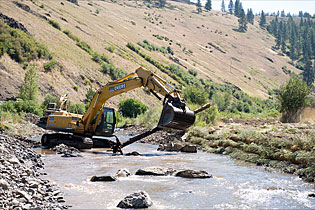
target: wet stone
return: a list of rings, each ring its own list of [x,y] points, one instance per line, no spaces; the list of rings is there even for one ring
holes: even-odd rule
[[[131,174],[128,169],[119,169],[115,175],[115,177],[127,177],[131,175]]]
[[[311,193],[307,195],[309,196],[307,197],[311,197],[315,198],[315,193]]]
[[[206,171],[198,170],[185,170],[177,172],[175,176],[186,178],[212,178],[212,175],[209,175]]]
[[[197,153],[197,147],[194,145],[185,145],[182,149],[181,147],[181,152],[192,153]]]
[[[147,208],[153,205],[153,203],[150,197],[146,192],[142,191],[140,192],[136,192],[127,196],[122,200],[121,200],[117,206],[117,207],[122,208],[132,208],[136,209],[141,208]]]
[[[140,169],[136,171],[135,175],[143,175],[160,176],[165,176],[174,174],[176,171],[174,169],[170,168],[154,167],[147,167],[149,168]]]
[[[9,185],[7,181],[3,179],[1,179],[0,182],[0,188],[5,189],[3,190],[7,190],[9,187]]]
[[[116,181],[117,179],[115,177],[111,176],[94,176],[89,180],[92,182],[108,181]]]

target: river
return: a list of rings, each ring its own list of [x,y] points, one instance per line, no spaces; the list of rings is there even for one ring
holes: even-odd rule
[[[80,153],[83,157],[65,158],[60,155],[50,154],[43,155],[45,166],[46,178],[57,184],[65,194],[66,204],[73,207],[69,209],[113,209],[127,195],[137,191],[146,191],[150,196],[153,202],[152,209],[269,209],[315,209],[315,199],[307,196],[315,191],[313,185],[302,181],[298,177],[280,173],[266,171],[262,168],[235,161],[226,156],[200,152],[196,154],[163,152],[157,151],[157,145],[136,143],[123,149],[125,153],[134,151],[138,151],[142,156],[130,156],[114,155],[105,149],[94,149]],[[213,175],[211,179],[191,179],[169,176],[140,176],[132,175],[128,177],[120,178],[114,182],[89,182],[90,178],[95,175],[114,175],[119,169],[126,168],[133,174],[139,169],[151,166],[169,167],[176,169],[191,169],[204,170]]]

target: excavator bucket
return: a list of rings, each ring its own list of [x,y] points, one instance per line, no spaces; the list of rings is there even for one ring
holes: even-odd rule
[[[184,130],[190,127],[195,121],[195,115],[194,111],[191,111],[186,105],[185,110],[178,108],[169,103],[165,103],[162,112],[158,125],[159,128],[169,128],[181,130]]]

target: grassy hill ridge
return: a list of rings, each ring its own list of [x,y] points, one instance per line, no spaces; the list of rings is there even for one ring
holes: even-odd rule
[[[49,93],[62,96],[66,91],[71,94],[71,100],[76,101],[83,100],[90,86],[95,89],[111,80],[110,76],[101,72],[101,64],[93,61],[91,55],[62,31],[67,30],[91,47],[93,51],[107,56],[110,63],[128,73],[132,72],[140,65],[155,72],[170,81],[176,83],[173,78],[162,72],[149,62],[126,46],[129,42],[138,46],[144,52],[155,60],[166,65],[174,64],[179,66],[186,71],[192,70],[197,72],[197,79],[209,80],[223,84],[232,84],[240,89],[253,96],[268,97],[268,90],[279,87],[288,77],[282,69],[284,65],[294,72],[298,72],[293,66],[289,66],[287,57],[278,55],[270,49],[274,44],[274,37],[259,28],[256,22],[254,26],[250,25],[247,33],[240,33],[235,30],[238,26],[237,18],[231,15],[217,11],[204,12],[200,14],[195,13],[195,6],[176,2],[169,2],[166,8],[149,8],[147,4],[137,1],[79,1],[79,6],[67,1],[48,1],[35,0],[31,1],[17,1],[21,4],[26,5],[30,8],[25,10],[12,1],[4,1],[0,6],[0,12],[21,22],[36,40],[42,43],[54,54],[54,58],[62,67],[62,73],[58,67],[50,71],[45,71],[44,64],[49,60],[40,60],[34,61],[39,64],[40,89],[43,95]],[[0,60],[2,67],[0,71],[0,79],[2,84],[1,97],[12,96],[16,95],[18,86],[22,83],[25,70],[14,62],[7,56],[3,56]],[[155,104],[154,100],[143,100],[147,95],[141,89],[113,98],[109,103],[115,106],[121,98],[135,97],[151,105]],[[145,42],[164,49],[172,48],[173,54],[149,50],[136,44]],[[52,25],[49,20],[59,24],[61,31]]]

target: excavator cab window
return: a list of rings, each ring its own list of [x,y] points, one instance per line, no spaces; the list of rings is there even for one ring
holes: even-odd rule
[[[115,116],[114,109],[106,107],[104,107],[103,110],[102,114],[98,123],[96,130],[97,135],[107,136],[111,136],[114,132],[116,120]]]

